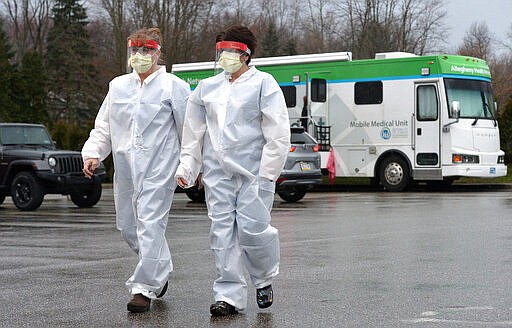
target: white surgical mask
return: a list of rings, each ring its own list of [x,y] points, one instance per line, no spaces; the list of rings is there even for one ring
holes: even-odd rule
[[[225,51],[221,53],[219,60],[219,65],[228,73],[232,74],[240,70],[243,64],[240,60],[240,54],[231,52],[230,52]]]
[[[150,54],[143,55],[137,52],[135,55],[131,55],[129,61],[131,66],[137,73],[142,74],[146,73],[152,67],[153,63],[152,55]]]

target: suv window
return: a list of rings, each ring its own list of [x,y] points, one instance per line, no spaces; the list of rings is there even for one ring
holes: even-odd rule
[[[316,142],[313,138],[303,131],[301,132],[292,130],[291,137],[291,143],[294,144],[316,144]]]
[[[0,129],[0,143],[6,145],[51,145],[52,143],[44,127],[15,126],[5,126]]]

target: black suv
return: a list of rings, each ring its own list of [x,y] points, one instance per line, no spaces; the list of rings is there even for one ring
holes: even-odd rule
[[[15,206],[21,210],[31,211],[37,209],[41,204],[45,194],[56,194],[69,195],[73,203],[79,207],[92,207],[100,200],[102,190],[101,183],[107,175],[102,163],[91,180],[86,178],[82,170],[83,164],[80,152],[64,150],[57,150],[44,125],[20,123],[0,123],[0,205],[4,201],[6,196],[11,196]]]

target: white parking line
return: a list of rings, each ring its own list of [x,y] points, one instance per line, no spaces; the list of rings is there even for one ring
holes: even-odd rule
[[[512,325],[512,321],[484,321],[462,320],[451,319],[429,318],[416,318],[418,319],[402,320],[402,322],[407,323],[439,323],[460,324],[467,325],[472,324],[470,325],[492,326],[508,326]]]
[[[455,324],[466,325],[489,326],[512,326],[512,321],[479,321],[473,320],[453,319],[435,318],[435,316],[442,316],[444,312],[444,314],[464,311],[486,311],[495,310],[495,308],[491,306],[452,306],[443,308],[442,311],[426,311],[421,313],[421,317],[412,319],[401,320],[402,322],[411,324],[432,323],[440,323]]]

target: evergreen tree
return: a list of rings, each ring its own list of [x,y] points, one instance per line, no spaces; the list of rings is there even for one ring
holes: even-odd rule
[[[42,58],[37,52],[32,51],[27,53],[23,56],[21,64],[16,73],[14,84],[16,92],[13,94],[14,100],[19,107],[19,116],[22,118],[21,121],[29,123],[35,123],[48,124],[48,115],[46,109],[46,78]]]
[[[13,58],[13,54],[11,50],[11,46],[9,42],[6,34],[3,28],[3,21],[0,17],[0,121],[7,122],[19,121],[19,107],[12,101],[13,87],[13,78],[14,68],[10,61]]]
[[[274,22],[270,22],[263,38],[262,45],[262,50],[260,56],[265,57],[277,56],[279,53],[280,44],[279,37],[276,30]]]
[[[506,158],[505,159],[505,163],[509,165],[512,164],[512,98],[510,98],[509,101],[501,113],[499,117],[499,124],[500,134],[501,148],[505,153]]]
[[[52,121],[62,120],[69,124],[75,123],[83,126],[92,118],[97,110],[97,97],[95,81],[96,72],[92,63],[93,53],[86,27],[88,23],[86,11],[78,0],[55,0],[52,10],[53,27],[49,31],[47,39],[47,48],[46,65],[48,77],[48,111]]]
[[[297,55],[298,53],[297,49],[296,40],[294,39],[289,39],[286,43],[283,49],[283,55]]]

